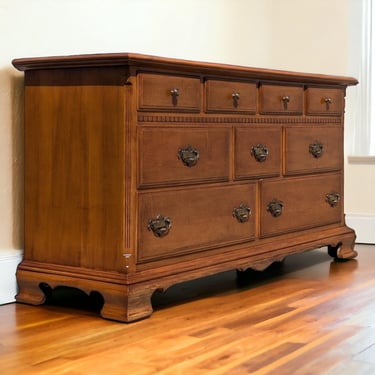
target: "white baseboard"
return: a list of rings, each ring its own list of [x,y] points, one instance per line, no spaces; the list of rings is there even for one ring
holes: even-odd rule
[[[346,214],[346,224],[351,228],[355,230],[357,238],[356,239],[356,243],[371,244],[375,244],[375,215],[355,214]]]
[[[3,304],[10,303],[15,301],[15,295],[17,294],[16,269],[22,258],[23,251],[16,249],[0,249],[0,305]]]

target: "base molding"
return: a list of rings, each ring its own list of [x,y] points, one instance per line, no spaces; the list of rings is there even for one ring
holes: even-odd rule
[[[371,244],[375,244],[375,230],[374,232],[375,224],[375,215],[367,214],[346,214],[346,222],[348,226],[355,230],[356,234],[356,243]]]
[[[119,275],[116,271],[105,272],[101,270],[101,277],[97,277],[94,272],[77,267],[49,263],[26,259],[19,266],[17,270],[17,276],[19,291],[16,298],[18,302],[34,305],[44,304],[48,293],[59,287],[74,287],[89,295],[93,293],[99,293],[103,299],[103,305],[100,313],[103,318],[124,322],[130,322],[149,317],[152,313],[151,295],[157,290],[165,290],[175,284],[235,269],[241,271],[251,268],[261,271],[274,262],[278,262],[287,256],[325,246],[329,246],[329,255],[341,259],[350,259],[358,255],[354,248],[355,232],[351,229],[343,225],[325,229],[319,228],[301,233],[282,235],[275,239],[260,239],[256,242],[250,242],[245,246],[236,248],[236,251],[228,251],[224,255],[220,252],[197,256],[193,260],[189,259],[185,261],[180,260],[175,264],[135,271],[131,273]]]
[[[15,302],[15,296],[17,293],[16,270],[18,265],[22,260],[23,251],[18,249],[0,249],[0,305],[8,303]]]

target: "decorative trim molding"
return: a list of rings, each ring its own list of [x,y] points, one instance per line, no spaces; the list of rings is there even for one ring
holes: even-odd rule
[[[214,117],[188,116],[178,115],[174,116],[166,115],[138,115],[138,122],[178,123],[244,123],[267,124],[331,124],[340,125],[342,121],[341,117],[323,117],[325,118],[317,117],[287,117],[283,118],[277,117],[252,117],[248,116],[240,117]]]
[[[17,293],[16,270],[18,265],[22,259],[23,251],[16,249],[0,249],[0,305],[3,304],[10,303],[15,301],[15,296]]]
[[[360,214],[362,215],[354,214],[346,214],[346,222],[348,226],[355,230],[356,234],[356,243],[371,244],[375,244],[375,230],[374,232],[375,224],[375,215],[368,214]]]

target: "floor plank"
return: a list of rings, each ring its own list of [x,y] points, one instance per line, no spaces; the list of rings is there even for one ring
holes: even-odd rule
[[[282,264],[272,266],[264,272],[249,271],[238,279],[235,271],[225,273],[173,286],[164,295],[154,294],[153,299],[154,313],[149,319],[129,324],[118,323],[101,319],[91,302],[75,295],[78,304],[70,304],[71,299],[55,298],[52,304],[35,307],[21,304],[0,305],[0,373],[6,375],[36,374],[40,375],[123,374],[149,375],[154,374],[206,374],[329,374],[374,374],[375,368],[375,246],[357,245],[358,258],[345,262],[335,262],[327,255],[326,248],[288,257]]]

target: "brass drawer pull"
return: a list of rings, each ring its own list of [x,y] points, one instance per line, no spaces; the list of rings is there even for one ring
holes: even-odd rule
[[[322,143],[319,141],[314,141],[313,143],[309,145],[309,151],[315,158],[319,158],[322,156],[324,148]]]
[[[282,201],[275,199],[273,199],[273,200],[269,202],[267,206],[267,210],[273,217],[277,217],[281,216],[283,209],[284,205]]]
[[[239,223],[244,223],[248,221],[251,214],[251,209],[248,207],[243,203],[241,203],[239,207],[233,209],[233,217],[235,217]]]
[[[266,161],[267,157],[269,153],[268,147],[262,144],[257,144],[251,147],[251,155],[255,158],[257,162],[262,162]]]
[[[180,148],[178,151],[178,158],[182,161],[185,166],[190,167],[195,166],[199,160],[200,154],[198,149],[194,148],[190,145],[188,145],[184,148]]]
[[[179,95],[179,90],[178,88],[174,88],[170,90],[170,95],[173,97],[178,97]]]
[[[326,97],[322,99],[324,100],[323,101],[326,105],[326,110],[328,111],[330,108],[330,104],[332,103],[332,99],[330,97]]]
[[[284,110],[287,110],[288,105],[290,101],[290,96],[286,95],[287,96],[283,96],[281,99],[283,103],[284,107]]]
[[[167,235],[171,229],[172,223],[171,219],[169,217],[165,217],[159,214],[158,214],[156,218],[153,218],[149,219],[148,224],[148,230],[153,232],[156,237],[163,237]]]
[[[337,206],[341,198],[339,193],[337,192],[331,192],[327,194],[326,195],[326,199],[325,199],[328,204],[332,207],[333,207]]]
[[[233,100],[239,100],[240,98],[240,93],[239,92],[236,92],[232,93],[232,96]]]
[[[237,108],[239,103],[240,95],[240,93],[238,92],[234,92],[233,94],[232,92],[233,106],[235,108]]]
[[[177,99],[179,95],[179,90],[178,88],[174,88],[170,90],[170,94],[172,98],[172,103],[173,105],[177,105]]]

